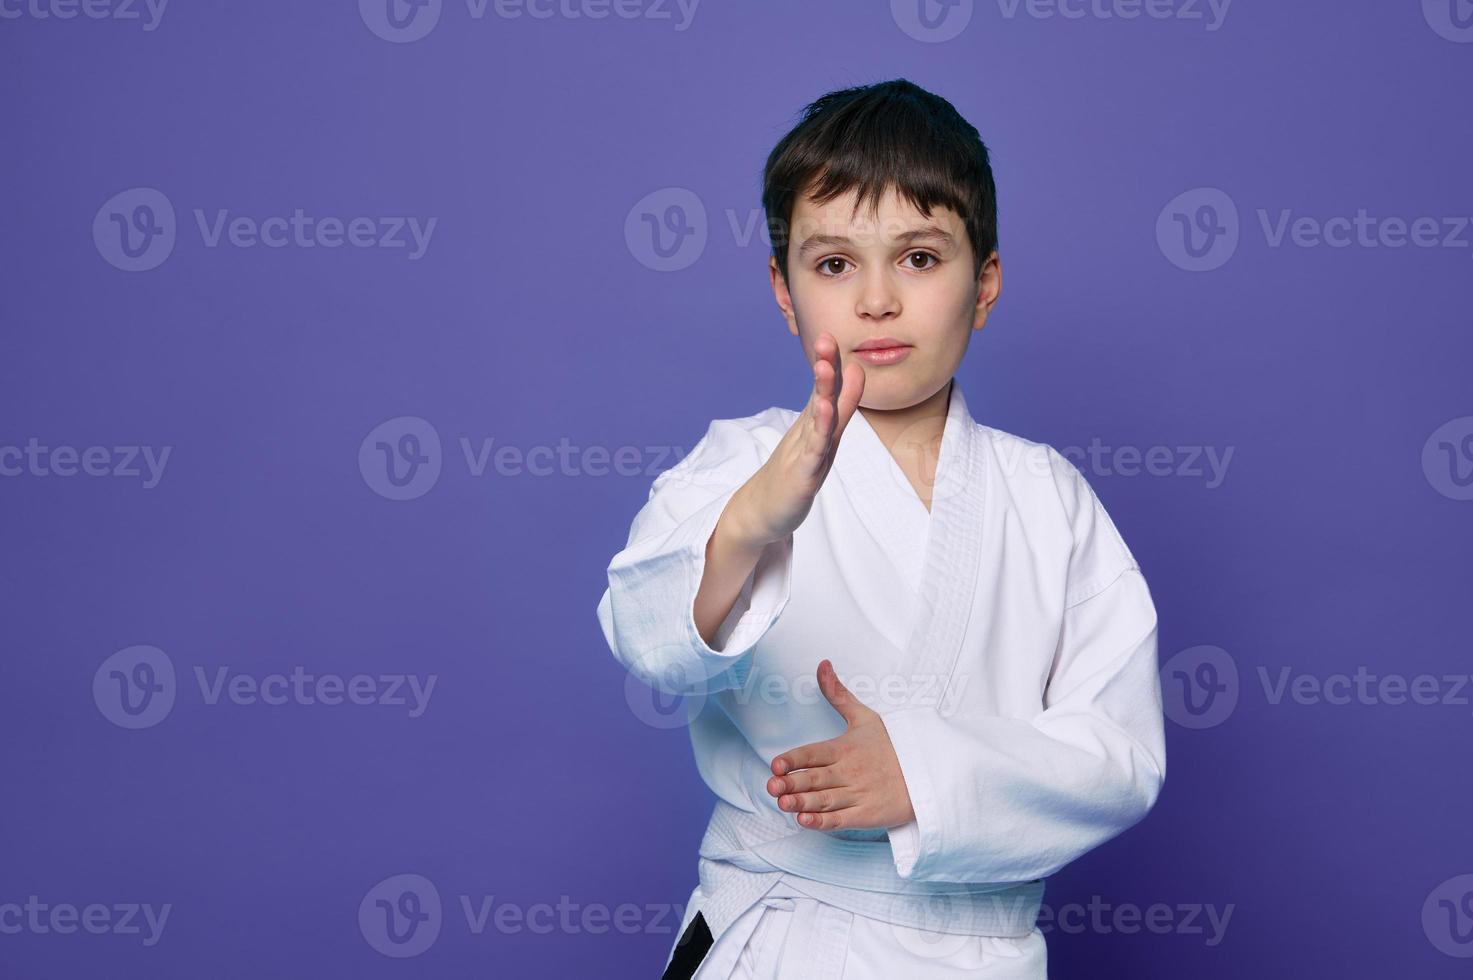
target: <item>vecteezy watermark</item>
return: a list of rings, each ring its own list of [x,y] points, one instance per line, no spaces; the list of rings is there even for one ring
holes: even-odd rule
[[[690,27],[700,0],[464,0],[466,13],[472,22],[481,22],[490,14],[499,20],[589,20],[598,21],[613,18],[626,21],[637,20],[673,24],[675,32],[683,32]],[[439,23],[447,3],[442,0],[358,0],[359,15],[367,29],[381,39],[396,43],[409,43],[426,37]]]
[[[687,188],[671,186],[651,191],[635,202],[626,214],[624,225],[625,245],[632,257],[645,267],[657,272],[674,272],[690,267],[701,257],[708,243],[710,224],[705,203],[697,193]],[[744,249],[759,241],[770,252],[776,243],[792,240],[796,237],[779,216],[764,221],[761,207],[740,212],[732,207],[724,209],[725,226],[734,245]],[[825,228],[816,220],[810,230],[805,224],[799,228],[815,233],[848,234],[860,241],[889,229],[895,235],[909,227],[892,221],[862,225],[858,230]]]
[[[1236,447],[1231,445],[1225,447],[1192,445],[1106,446],[1099,436],[1093,436],[1087,447],[1071,445],[1055,450],[1088,477],[1135,477],[1143,474],[1152,477],[1174,477],[1205,481],[1206,489],[1216,489],[1223,483]],[[1052,466],[1048,445],[1041,443],[1018,440],[995,443],[999,465],[1004,472],[1010,474],[1026,471],[1037,476],[1048,476]]]
[[[1143,908],[1135,903],[1112,903],[1095,894],[1087,904],[1066,903],[1054,908],[1045,902],[1040,909],[1038,928],[1046,934],[1056,929],[1063,934],[1132,935],[1143,931],[1158,935],[1203,935],[1205,947],[1215,947],[1223,943],[1236,903],[1228,903],[1220,908],[1213,903],[1153,903]]]
[[[653,190],[639,199],[627,212],[624,223],[625,245],[634,259],[647,268],[661,272],[679,271],[693,265],[703,254],[711,232],[707,208],[702,198],[692,189],[672,186]],[[802,243],[808,236],[846,236],[857,246],[891,243],[910,230],[910,222],[903,218],[875,219],[867,215],[850,222],[828,213],[803,219],[793,225],[779,215],[765,218],[762,207],[747,208],[744,212],[729,207],[722,210],[725,228],[735,248],[748,249],[759,243],[770,253],[777,244]]]
[[[1448,879],[1432,889],[1424,901],[1421,917],[1424,934],[1436,949],[1449,957],[1460,958],[1473,958],[1473,874],[1463,874]]]
[[[469,437],[461,436],[458,441],[470,476],[483,477],[489,469],[500,477],[553,477],[609,476],[638,477],[655,476],[679,462],[687,452],[683,447],[650,445],[641,446],[623,445],[612,448],[600,445],[576,446],[566,437],[561,437],[556,446],[536,445],[525,447],[512,444],[497,445],[494,437],[481,437],[473,443]]]
[[[1458,43],[1473,43],[1473,5],[1467,0],[1422,0],[1423,13],[1427,23],[1435,33],[1444,39]]]
[[[415,416],[402,416],[384,421],[371,430],[360,443],[358,458],[360,474],[371,490],[388,499],[400,501],[415,499],[427,493],[438,482],[442,464],[441,442],[437,431],[430,422]]]
[[[1277,249],[1287,245],[1295,248],[1367,249],[1372,248],[1469,249],[1473,244],[1469,229],[1473,221],[1469,216],[1377,216],[1363,207],[1350,214],[1325,217],[1297,214],[1290,208],[1256,209],[1257,223],[1267,247]],[[1236,203],[1223,189],[1202,186],[1182,193],[1167,203],[1156,217],[1157,244],[1165,258],[1179,268],[1194,272],[1212,271],[1225,265],[1239,249],[1242,225]]]
[[[1358,665],[1352,674],[1336,672],[1323,676],[1295,671],[1287,665],[1271,670],[1263,665],[1256,668],[1267,702],[1275,706],[1288,701],[1296,705],[1367,706],[1391,705],[1448,706],[1470,706],[1471,674],[1374,674],[1364,665]]]
[[[1237,905],[1186,902],[1141,904],[1130,902],[1113,902],[1094,894],[1087,903],[1039,904],[1035,926],[1044,936],[1055,931],[1068,935],[1135,935],[1143,932],[1159,935],[1199,936],[1207,948],[1222,945]],[[1020,912],[1026,914],[1031,899],[1027,892],[1008,892],[964,900],[942,891],[929,894],[911,893],[894,896],[887,918],[898,944],[912,954],[932,959],[948,956],[969,945],[974,945],[984,926],[997,920],[1016,921]],[[983,956],[1001,961],[1018,957],[1017,939],[1001,942],[996,948],[982,947]]]
[[[794,678],[775,671],[763,671],[753,680],[748,669],[730,668],[710,678],[688,673],[678,658],[681,647],[652,649],[625,673],[625,702],[639,722],[662,731],[687,726],[702,714],[710,697],[728,690],[731,707],[744,708],[754,704],[769,706],[814,705],[827,702],[814,672],[805,672]],[[964,672],[948,675],[921,672],[876,674],[848,670],[840,672],[840,680],[858,700],[879,712],[931,706],[943,717],[953,716],[962,700],[973,676]]]
[[[626,666],[624,681],[624,696],[631,713],[646,726],[659,730],[668,730],[688,726],[703,712],[710,696],[723,690],[740,687],[750,669],[750,659],[743,658],[711,675],[701,674],[683,658],[684,646],[663,644],[640,650]]]
[[[678,903],[622,903],[612,906],[597,902],[574,902],[569,895],[560,895],[555,903],[498,901],[494,894],[458,894],[455,901],[469,935],[479,937],[490,931],[500,934],[567,935],[646,934],[671,935],[684,918],[685,906]],[[359,903],[358,918],[361,933],[369,946],[386,957],[405,958],[417,956],[429,949],[455,918],[445,909],[438,889],[431,880],[420,874],[407,873],[390,876],[371,887]]]
[[[1254,671],[1267,706],[1392,707],[1473,707],[1473,673],[1377,673],[1360,664],[1352,672],[1308,673],[1283,664],[1273,667],[1258,665]],[[1161,666],[1160,675],[1164,715],[1184,728],[1205,729],[1222,724],[1235,712],[1243,689],[1235,659],[1221,647],[1202,645],[1182,650]]]
[[[1453,500],[1464,501],[1473,500],[1473,416],[1463,416],[1444,423],[1432,432],[1424,444],[1421,456],[1423,472],[1429,484],[1441,495]]]
[[[1222,484],[1236,447],[1154,445],[1146,447],[1126,445],[1115,447],[1104,446],[1099,437],[1093,437],[1087,449],[1075,446],[1065,446],[1058,451],[1088,475],[1105,477],[1112,476],[1133,477],[1143,474],[1155,477],[1206,478],[1205,489],[1216,489]]]
[[[17,20],[22,19],[45,20],[51,19],[67,21],[80,17],[95,20],[138,21],[146,33],[155,30],[160,24],[169,0],[0,0],[0,20]]]
[[[844,671],[839,678],[855,697],[874,710],[894,710],[926,706],[935,707],[943,717],[953,715],[971,680],[971,674],[959,673],[953,678],[949,675],[922,673],[896,673],[874,674]],[[731,698],[735,704],[744,707],[754,703],[771,706],[827,704],[814,672],[806,672],[795,678],[773,671],[763,671],[756,680],[733,690]]]
[[[1102,21],[1147,19],[1160,21],[1169,20],[1202,24],[1207,32],[1215,32],[1222,27],[1233,0],[994,0],[1001,18],[1008,22],[1023,17],[1034,20]],[[908,36],[916,40],[933,43],[949,40],[960,34],[973,19],[975,0],[890,0],[891,13],[896,25]]]
[[[1204,187],[1183,192],[1167,203],[1158,215],[1156,226],[1157,243],[1164,256],[1179,268],[1195,272],[1210,271],[1224,265],[1235,253],[1239,244],[1240,224],[1236,205],[1225,192],[1215,188]]]
[[[1159,676],[1165,716],[1183,727],[1194,729],[1207,729],[1222,724],[1234,711],[1239,700],[1240,682],[1236,661],[1224,648],[1210,645],[1198,645],[1179,651],[1161,666]]]
[[[82,447],[67,445],[52,446],[43,444],[35,437],[31,437],[23,445],[0,445],[0,477],[70,478],[78,476],[141,479],[142,489],[154,489],[161,481],[173,448],[134,445],[114,446],[95,445]]]
[[[565,436],[555,445],[521,446],[497,442],[496,437],[458,437],[458,444],[468,475],[477,479],[491,474],[500,477],[652,477],[674,466],[687,453],[683,447],[575,445]],[[419,416],[401,416],[379,423],[364,438],[358,448],[358,469],[366,485],[380,496],[397,501],[417,499],[430,491],[440,479],[443,466],[442,444],[437,428]]]
[[[156,907],[150,903],[90,903],[80,906],[69,902],[45,903],[38,895],[30,895],[25,902],[0,902],[0,935],[72,935],[80,932],[95,935],[140,936],[142,946],[153,947],[160,941],[173,906],[171,902]]]
[[[950,40],[961,34],[971,22],[974,14],[974,0],[889,0],[892,18],[901,31],[913,39],[928,43],[938,43]]]
[[[1222,27],[1233,0],[995,0],[1003,19],[1012,20],[1021,14],[1031,19],[1046,20],[1057,18],[1067,20],[1136,20],[1141,18],[1199,23],[1209,32],[1215,32]]]
[[[335,707],[346,706],[406,708],[408,717],[417,719],[426,712],[439,675],[421,675],[392,673],[344,675],[330,672],[309,672],[299,664],[286,672],[250,673],[223,666],[207,668],[196,664],[192,669],[202,705]],[[101,714],[116,726],[134,730],[152,727],[163,721],[174,708],[179,687],[173,661],[162,649],[148,645],[136,645],[122,649],[105,659],[94,672],[92,684],[93,700]]]
[[[704,204],[696,192],[680,187],[667,187],[650,192],[634,204],[625,215],[624,232],[626,247],[637,262],[654,271],[667,272],[678,271],[694,264],[704,252],[707,243],[709,222]]]
[[[671,186],[654,190],[640,198],[627,212],[624,223],[625,245],[634,259],[647,268],[661,272],[679,271],[692,265],[703,255],[711,231],[705,201],[692,189]],[[911,228],[905,219],[876,220],[866,217],[842,225],[830,214],[804,219],[791,227],[784,217],[774,216],[765,219],[762,207],[749,208],[742,212],[730,207],[723,209],[724,226],[735,248],[746,249],[759,242],[769,253],[778,244],[802,242],[809,235],[844,235],[858,245],[890,242]]]
[[[439,893],[433,882],[421,875],[406,873],[386,878],[369,889],[360,902],[358,917],[360,932],[373,949],[388,957],[407,958],[419,955],[432,946],[438,937],[442,926],[443,910]]]
[[[297,206],[290,214],[261,217],[237,214],[226,208],[192,209],[194,225],[204,248],[334,249],[339,248],[405,250],[410,261],[424,257],[439,219],[414,216],[352,216],[314,215]],[[135,186],[108,199],[95,214],[92,229],[94,244],[104,260],[122,271],[139,272],[157,268],[173,253],[179,234],[173,203],[160,190]]]

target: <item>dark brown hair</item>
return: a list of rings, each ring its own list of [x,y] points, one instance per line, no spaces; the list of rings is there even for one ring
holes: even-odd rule
[[[998,247],[996,191],[987,149],[978,132],[947,100],[903,78],[830,92],[805,107],[801,121],[772,149],[764,169],[762,201],[778,267],[785,278],[792,213],[799,193],[808,193],[821,205],[857,187],[856,212],[869,199],[875,207],[890,186],[927,217],[937,205],[949,207],[962,218],[974,253],[974,276],[980,275],[983,259]]]

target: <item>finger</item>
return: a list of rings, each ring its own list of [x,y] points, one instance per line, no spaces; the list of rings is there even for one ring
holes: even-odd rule
[[[862,397],[867,377],[861,365],[853,361],[844,365],[840,395],[836,402],[836,414],[837,422],[834,437],[834,442],[841,436],[858,407]]]
[[[829,335],[823,334],[815,342],[812,360],[810,365],[813,376],[813,383],[810,389],[810,394],[805,407],[805,413],[811,414],[811,408],[819,399],[822,386],[824,382],[823,374],[821,369],[823,364],[828,364],[829,370],[834,367],[833,363],[823,356],[823,352],[826,346],[824,339]]]
[[[866,717],[870,709],[854,696],[838,677],[829,659],[823,659],[818,666],[817,677],[820,688],[825,697],[851,726]]]
[[[855,805],[835,810],[820,812],[800,812],[797,818],[800,824],[808,829],[823,830],[832,830],[862,827],[862,813]]]
[[[767,782],[767,790],[771,796],[777,797],[787,794],[801,793],[824,789],[836,788],[846,785],[846,778],[837,765],[829,765],[789,772],[786,776],[772,776]]]
[[[811,401],[813,423],[812,430],[821,444],[826,439],[828,430],[831,426],[834,406],[834,399],[832,393],[835,383],[834,369],[827,361],[819,360],[814,364],[815,386]]]
[[[816,473],[822,468],[827,457],[826,450],[829,440],[827,432],[832,426],[833,410],[829,401],[815,397],[805,409],[806,422],[794,426],[795,444],[798,460],[807,474]]]
[[[785,794],[778,799],[779,809],[789,812],[826,812],[845,808],[855,805],[855,793],[845,788],[838,788],[798,794]]]
[[[815,343],[815,370],[821,373],[823,381],[816,395],[816,404],[828,403],[832,416],[836,417],[838,402],[844,380],[838,353],[837,343],[830,334],[824,333]],[[829,425],[819,430],[827,440],[833,427],[831,418]]]
[[[815,342],[815,354],[818,361],[827,365],[833,376],[832,385],[825,391],[825,395],[831,399],[837,396],[839,388],[843,381],[841,373],[842,368],[837,340],[829,333],[823,332]]]
[[[796,769],[804,769],[820,766],[831,765],[838,760],[838,749],[831,739],[820,742],[812,743],[788,751],[776,757],[771,764],[774,775],[783,776]]]
[[[819,399],[819,361],[815,360],[810,365],[812,380],[808,396],[803,407],[801,414],[806,417],[810,417],[813,413],[813,409]]]
[[[839,367],[838,348],[837,342],[831,333],[826,331],[820,333],[815,340],[814,350],[815,358],[826,362],[837,372]]]
[[[805,435],[815,428],[815,410],[825,397],[822,392],[826,385],[831,385],[832,379],[826,374],[833,366],[825,367],[826,362],[816,356],[809,367],[813,374],[813,385],[809,387],[809,397],[803,404],[803,411],[797,415],[804,424],[799,428]]]

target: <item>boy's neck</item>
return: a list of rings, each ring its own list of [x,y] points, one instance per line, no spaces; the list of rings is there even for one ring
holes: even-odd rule
[[[858,408],[884,445],[895,455],[895,441],[904,436],[908,444],[916,443],[935,447],[937,454],[948,413],[950,395],[954,382],[954,378],[934,394],[921,402],[903,409],[887,410],[870,409],[862,406]],[[913,453],[914,445],[908,445],[904,451]]]

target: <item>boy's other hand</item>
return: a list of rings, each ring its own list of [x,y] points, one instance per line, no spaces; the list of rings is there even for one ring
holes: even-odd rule
[[[780,754],[771,765],[775,775],[767,783],[768,792],[777,798],[781,810],[798,813],[798,823],[805,828],[823,830],[889,828],[914,820],[914,810],[897,757],[881,716],[860,701],[841,683],[827,658],[818,665],[817,677],[823,694],[848,723],[848,731],[834,738],[802,746]]]
[[[814,385],[807,404],[762,467],[736,493],[738,524],[749,543],[760,546],[787,537],[803,522],[833,463],[839,442],[862,397],[865,380],[863,367],[855,360],[841,366],[836,339],[825,331],[815,340]]]

